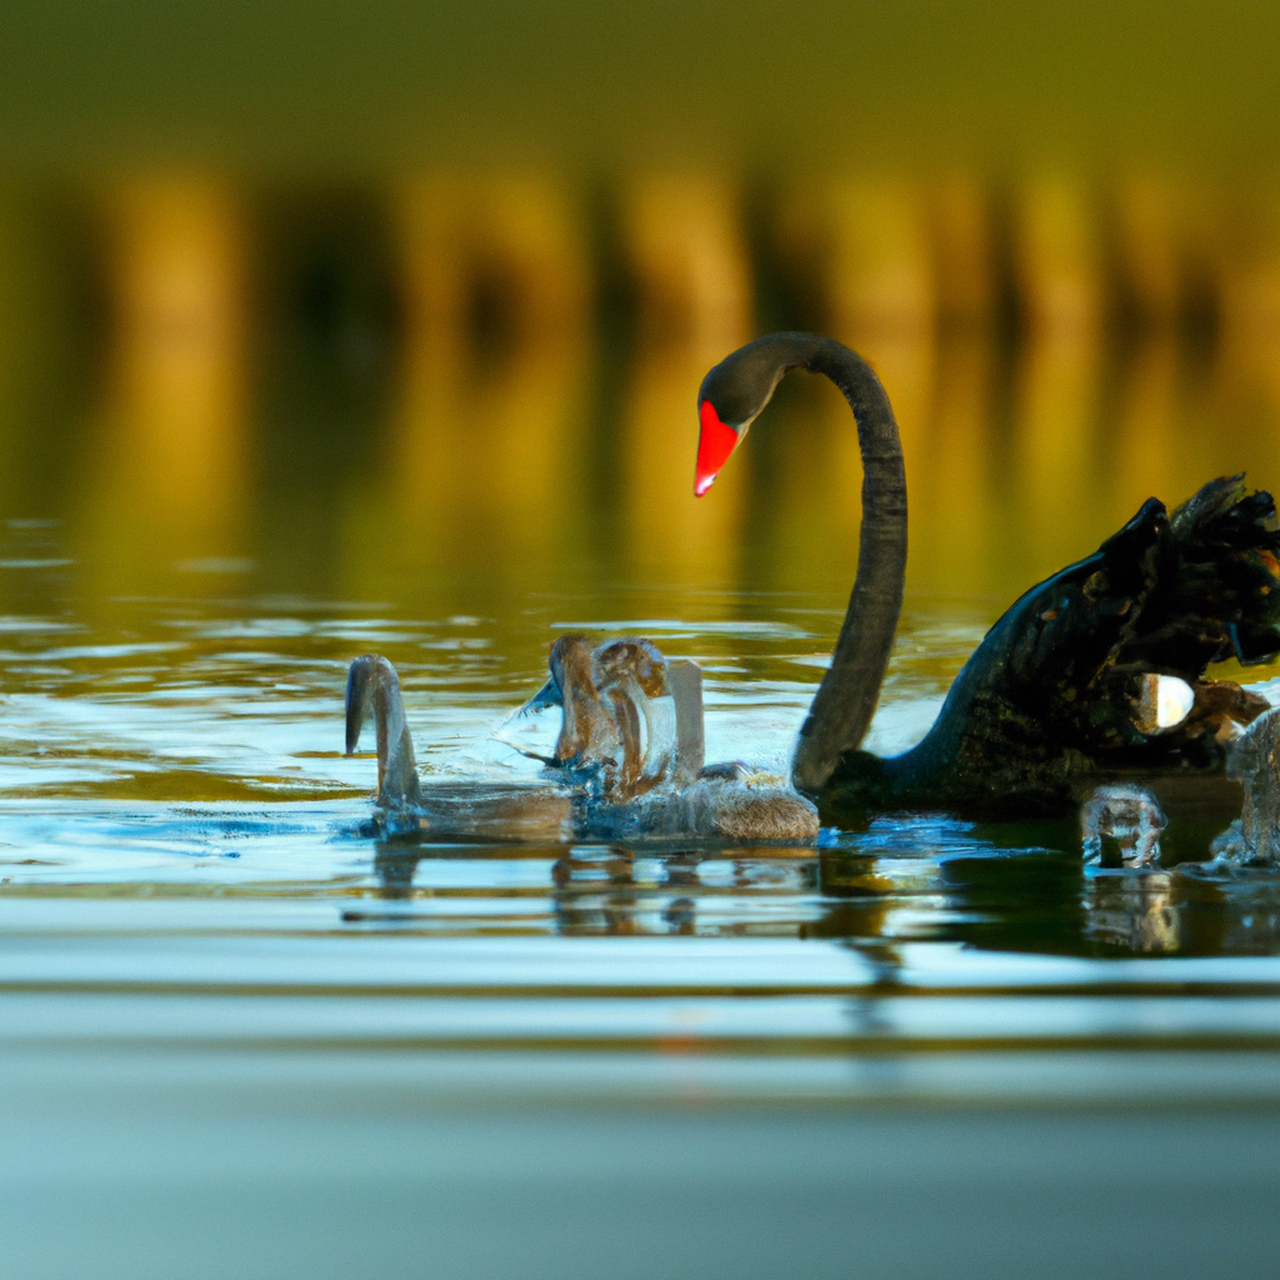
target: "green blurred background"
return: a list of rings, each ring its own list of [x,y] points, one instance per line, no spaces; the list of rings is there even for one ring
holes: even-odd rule
[[[997,2],[786,0],[776,4],[665,0],[629,6],[603,6],[579,0],[453,4],[393,2],[131,2],[24,2],[8,4],[0,21],[2,153],[6,161],[47,169],[112,166],[145,157],[253,167],[271,173],[397,173],[403,164],[598,163],[625,168],[640,160],[675,159],[720,165],[899,163],[1163,162],[1249,173],[1277,158],[1276,67],[1280,20],[1274,6],[1242,0],[1210,5],[1177,0]]]

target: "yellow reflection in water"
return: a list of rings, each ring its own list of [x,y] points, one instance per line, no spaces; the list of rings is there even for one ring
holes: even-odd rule
[[[1014,212],[1014,268],[1025,324],[1032,336],[1060,341],[1098,334],[1103,318],[1102,256],[1096,212],[1088,190],[1080,180],[1067,174],[1046,174],[1027,181],[1017,189]]]
[[[738,458],[725,469],[712,494],[698,501],[691,496],[697,435],[696,394],[705,371],[750,338],[751,277],[734,186],[705,177],[658,176],[634,182],[624,193],[620,209],[624,249],[639,298],[640,341],[630,368],[621,411],[618,518],[623,522],[626,554],[633,564],[664,581],[721,581],[737,577],[749,471]]]
[[[392,213],[398,232],[400,274],[410,330],[434,335],[436,343],[463,342],[488,327],[491,341],[501,342],[505,337],[566,336],[579,332],[586,322],[590,287],[588,248],[582,218],[568,186],[549,175],[482,178],[438,175],[400,184],[392,198]]]
[[[1223,348],[1202,394],[1197,398],[1187,430],[1212,459],[1211,474],[1246,472],[1250,485],[1268,489],[1280,495],[1280,322],[1273,331],[1263,330]]]
[[[639,323],[644,343],[649,346],[687,345],[718,359],[751,336],[752,284],[737,183],[707,175],[658,174],[634,179],[624,187],[618,210],[624,254],[636,286]]]
[[[939,317],[938,274],[933,234],[940,228],[956,237],[981,240],[981,231],[965,223],[981,215],[956,203],[954,218],[934,218],[941,211],[922,184],[895,176],[847,177],[796,185],[780,203],[777,233],[792,271],[809,278],[825,330],[867,358],[880,375],[893,401],[910,467],[917,451],[931,398],[936,325]],[[977,306],[974,298],[963,298],[964,283],[955,281],[957,305]]]
[[[995,568],[1008,553],[999,545],[1008,532],[997,518],[995,472],[999,464],[999,443],[995,430],[995,345],[986,335],[961,335],[939,344],[934,398],[928,422],[923,423],[922,440],[908,473],[910,521],[909,583],[915,588],[955,595],[981,595],[998,588],[1001,575]]]
[[[1109,506],[1135,510],[1148,497],[1156,495],[1172,507],[1191,495],[1183,492],[1187,470],[1204,471],[1204,467],[1188,466],[1187,450],[1191,445],[1182,426],[1179,379],[1180,369],[1178,344],[1166,334],[1163,340],[1145,342],[1135,347],[1115,380],[1115,421],[1108,435],[1108,460],[1100,484],[1113,499]]]
[[[927,205],[917,184],[899,178],[841,179],[827,192],[831,257],[828,266],[830,316],[836,329],[861,344],[872,334],[916,340],[931,333],[935,314],[935,286],[930,249]]]
[[[786,591],[846,590],[853,582],[861,507],[861,464],[853,421],[842,395],[822,379],[792,375],[792,385],[783,385],[766,415],[755,427],[745,448],[758,450],[756,501],[766,522],[759,531],[757,554],[761,578],[746,585]]]
[[[72,373],[71,361],[64,361],[69,346],[66,319],[59,304],[59,262],[43,223],[48,220],[38,203],[11,191],[0,191],[0,511],[11,516],[41,515],[33,478],[22,473],[30,420],[40,412],[41,389]]]
[[[464,180],[438,176],[404,186],[392,201],[405,308],[402,362],[391,411],[387,451],[375,483],[349,515],[343,575],[345,590],[395,596],[402,587],[396,576],[429,569],[447,579],[483,580],[487,592],[552,586],[571,540],[582,536],[587,374],[592,350],[588,322],[587,247],[581,219],[561,187],[545,179]]]
[[[1280,186],[1273,182],[1252,200],[1238,200],[1234,206],[1235,217],[1228,229],[1238,247],[1236,259],[1224,272],[1223,297],[1223,330],[1228,346],[1272,343],[1274,348],[1280,338]]]
[[[1027,572],[1039,577],[1081,556],[1080,528],[1096,527],[1103,463],[1095,446],[1099,406],[1100,350],[1096,336],[1087,332],[1050,333],[1028,343],[1015,374],[1015,410],[1018,433],[1007,458],[996,461],[1007,468],[1003,481],[1010,491],[1008,545]],[[1028,551],[1034,558],[1029,564],[1024,557]]]
[[[245,236],[240,205],[224,183],[196,178],[159,178],[122,183],[104,193],[102,203],[110,326],[105,384],[88,461],[83,518],[88,549],[104,578],[118,584],[145,579],[185,558],[236,555],[249,541],[245,526],[247,507]]]
[[[861,464],[848,407],[822,380],[791,379],[707,500],[692,499],[696,391],[705,370],[756,332],[752,252],[789,278],[813,323],[857,348],[882,375],[901,425],[910,493],[910,584],[917,590],[1008,598],[1095,547],[1153,494],[1173,506],[1213,476],[1247,469],[1252,484],[1280,489],[1280,191],[1258,181],[1244,195],[1151,170],[1101,183],[1076,173],[1038,174],[1001,192],[981,175],[847,174],[799,179],[777,192],[752,247],[740,183],[716,174],[647,173],[619,182],[614,202],[617,260],[603,261],[584,191],[552,174],[427,176],[398,183],[384,198],[391,252],[386,350],[397,349],[379,422],[329,421],[336,465],[349,458],[353,483],[335,487],[336,592],[385,599],[455,588],[490,598],[612,579],[845,591],[856,559]],[[75,536],[108,591],[146,584],[179,561],[236,557],[255,550],[252,512],[274,498],[252,486],[253,433],[272,426],[251,421],[247,280],[255,267],[242,196],[224,180],[171,176],[123,181],[98,191],[96,261],[108,304],[101,390],[74,479]],[[595,285],[619,263],[631,282],[635,343],[620,353],[601,339]],[[0,303],[0,397],[24,351],[18,303]],[[20,283],[23,231],[0,231],[0,290],[28,298],[43,286]],[[18,475],[5,479],[9,495],[31,491]]]
[[[484,578],[487,592],[555,586],[561,562],[582,532],[585,504],[581,477],[590,347],[584,343],[554,339],[524,341],[481,372],[468,361],[443,361],[430,345],[409,349],[392,425],[387,465],[355,514],[344,578],[350,585],[371,584],[387,572],[431,570],[444,578]]]
[[[1190,245],[1190,211],[1186,192],[1161,175],[1137,171],[1119,180],[1115,203],[1115,267],[1121,299],[1139,325],[1166,334],[1174,330],[1187,301]]]
[[[996,316],[998,301],[998,274],[991,193],[975,174],[955,170],[940,177],[929,196],[929,224],[932,238],[937,318],[944,331],[989,332]]]

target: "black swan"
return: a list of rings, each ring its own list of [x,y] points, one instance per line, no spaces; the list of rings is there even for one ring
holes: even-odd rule
[[[824,822],[859,822],[871,811],[938,808],[977,818],[1066,817],[1096,784],[1169,774],[1221,773],[1228,740],[1269,705],[1232,682],[1203,680],[1208,664],[1235,656],[1242,663],[1264,662],[1280,652],[1280,544],[1274,502],[1267,492],[1246,493],[1241,476],[1211,481],[1171,514],[1154,497],[1094,553],[1029,590],[997,621],[956,678],[935,723],[922,742],[902,755],[884,759],[858,749],[874,712],[902,604],[907,544],[906,486],[897,423],[879,378],[859,356],[833,339],[804,333],[780,333],[758,339],[730,355],[707,374],[697,395],[700,426],[694,493],[703,496],[788,369],[800,368],[827,376],[844,394],[854,414],[864,468],[862,521],[856,579],[834,654],[800,733],[791,771],[796,789],[817,799]],[[1183,706],[1169,714],[1162,706],[1170,689],[1183,692]]]

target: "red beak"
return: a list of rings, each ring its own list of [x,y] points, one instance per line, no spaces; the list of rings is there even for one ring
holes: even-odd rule
[[[700,406],[700,433],[695,472],[695,495],[701,497],[709,490],[718,473],[740,441],[738,433],[733,427],[722,422],[710,400],[703,400]]]

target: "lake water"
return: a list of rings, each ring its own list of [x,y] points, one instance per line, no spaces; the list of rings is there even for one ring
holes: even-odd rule
[[[396,660],[428,775],[528,778],[536,769],[491,733],[536,743],[552,726],[504,723],[542,676],[537,657],[563,628],[645,633],[707,666],[709,751],[783,767],[837,612],[826,598],[621,585],[598,593],[520,596],[499,616],[408,614],[380,603],[255,596],[234,572],[216,574],[218,591],[115,600],[107,618],[80,606],[56,529],[16,528],[5,568],[40,606],[5,618],[0,834],[0,1063],[6,1120],[6,1219],[19,1275],[57,1275],[92,1258],[96,1275],[338,1274],[376,1259],[389,1274],[413,1274],[424,1253],[450,1274],[555,1274],[563,1250],[609,1275],[649,1274],[646,1247],[673,1251],[675,1273],[777,1274],[801,1256],[817,1274],[840,1274],[852,1249],[911,1276],[950,1256],[961,1274],[1008,1266],[1045,1244],[1027,1225],[1044,1215],[1083,1238],[1107,1237],[1118,1274],[1139,1259],[1163,1258],[1170,1273],[1274,1246],[1270,1212],[1280,1040],[1280,884],[1273,875],[1226,885],[1179,873],[1086,870],[1078,857],[939,817],[886,816],[864,832],[825,835],[820,851],[381,844],[364,834],[376,762],[339,754],[346,658],[379,650]],[[882,748],[911,737],[936,707],[941,683],[912,653],[963,653],[980,635],[975,609],[913,598],[877,735]],[[1167,1236],[1167,1198],[1189,1197],[1206,1225],[1190,1253]],[[1013,1206],[1001,1231],[966,1232],[988,1197]]]
[[[699,353],[617,366],[559,347],[463,385],[413,384],[343,420],[336,408],[205,410],[147,366],[73,411],[44,408],[9,437],[8,521],[0,528],[0,1099],[5,1250],[22,1276],[424,1274],[846,1274],[852,1256],[896,1276],[1009,1272],[1076,1275],[1082,1243],[1097,1274],[1197,1274],[1275,1257],[1274,1158],[1280,1088],[1280,876],[1219,879],[1174,863],[1204,856],[1209,833],[1169,834],[1167,865],[1143,872],[1085,868],[1070,833],[979,827],[935,815],[890,815],[806,849],[380,843],[366,831],[376,770],[370,751],[342,756],[342,692],[351,657],[380,651],[396,664],[426,777],[535,780],[537,767],[507,744],[549,742],[552,721],[508,719],[543,680],[549,643],[564,630],[643,635],[705,668],[709,758],[744,758],[781,772],[842,614],[857,542],[857,465],[841,404],[820,389],[789,390],[707,501],[689,497]],[[1230,369],[1194,403],[1240,428],[1201,440],[1174,394],[1181,366],[1127,366],[1118,420],[1097,415],[1098,360],[1077,353],[992,373],[989,354],[964,350],[940,360],[933,393],[904,424],[914,504],[909,598],[871,745],[889,751],[923,733],[960,663],[1021,587],[1095,547],[1153,488],[1178,501],[1202,480],[1248,462],[1258,483],[1280,484],[1272,401],[1239,413]],[[1004,429],[990,425],[991,387],[1015,393]],[[186,424],[168,453],[153,423]]]

